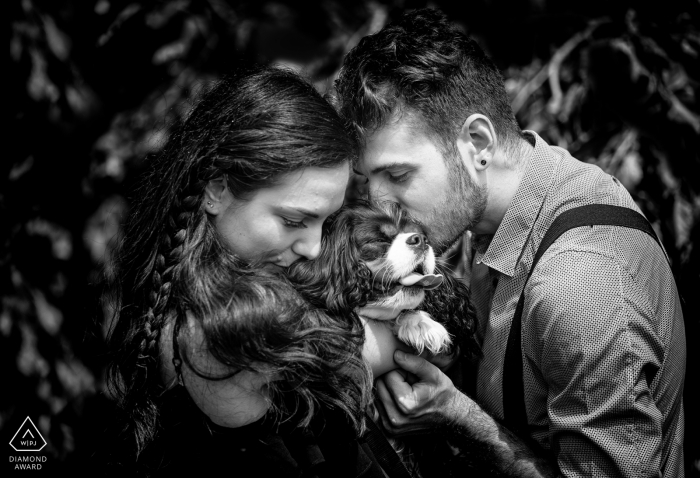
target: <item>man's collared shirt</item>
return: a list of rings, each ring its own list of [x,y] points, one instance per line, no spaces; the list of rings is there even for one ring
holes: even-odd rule
[[[682,397],[685,368],[685,332],[677,289],[664,252],[645,232],[616,226],[594,226],[571,229],[560,237],[543,256],[527,284],[522,321],[522,344],[526,408],[531,437],[556,456],[559,467],[564,476],[656,476],[662,468],[665,476],[683,476],[683,414]],[[478,366],[476,399],[494,418],[503,419],[502,375],[504,355],[513,315],[538,245],[555,217],[570,208],[590,204],[611,204],[640,211],[627,191],[616,179],[595,166],[578,161],[562,148],[548,146],[537,134],[527,132],[535,137],[535,146],[516,193],[495,236],[473,236],[475,250],[471,281],[473,298],[479,322],[479,335],[484,355]]]

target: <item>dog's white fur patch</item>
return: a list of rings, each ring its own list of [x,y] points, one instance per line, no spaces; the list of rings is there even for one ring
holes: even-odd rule
[[[407,244],[407,240],[411,237],[416,235],[416,233],[400,233],[394,238],[385,258],[385,263],[390,265],[393,273],[392,275],[395,281],[402,278],[413,272],[418,265],[422,263],[426,273],[433,274],[435,266],[435,259],[433,249],[429,246],[425,251],[417,255],[415,250]]]

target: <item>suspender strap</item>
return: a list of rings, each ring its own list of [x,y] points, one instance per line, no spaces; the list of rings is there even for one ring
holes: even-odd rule
[[[630,208],[608,205],[593,204],[570,209],[560,214],[552,223],[541,242],[534,257],[533,262],[523,287],[511,325],[504,359],[503,380],[503,401],[505,421],[510,430],[524,438],[528,437],[527,429],[528,425],[525,404],[521,342],[521,328],[525,294],[525,287],[539,260],[552,243],[556,241],[562,234],[570,229],[584,226],[603,225],[618,226],[636,229],[647,233],[662,247],[653,229],[645,217]]]
[[[382,468],[389,478],[411,478],[411,476],[399,457],[378,426],[368,414],[365,419],[367,426],[367,431],[364,437],[372,452]]]

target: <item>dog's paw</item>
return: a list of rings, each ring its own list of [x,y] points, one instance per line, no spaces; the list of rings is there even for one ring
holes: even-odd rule
[[[401,315],[397,321],[398,328],[397,335],[400,340],[414,347],[419,354],[425,349],[435,355],[447,351],[452,342],[449,334],[444,326],[434,320],[428,313],[421,311],[409,311]]]

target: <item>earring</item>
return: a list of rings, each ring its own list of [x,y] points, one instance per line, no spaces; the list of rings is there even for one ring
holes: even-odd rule
[[[211,201],[207,201],[207,205],[210,207],[213,207],[213,203]]]
[[[481,160],[481,164],[482,166],[486,165],[486,160]]]

